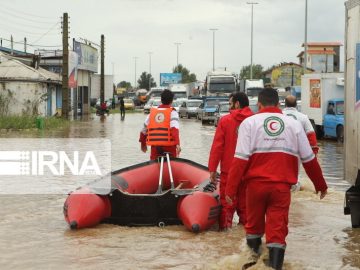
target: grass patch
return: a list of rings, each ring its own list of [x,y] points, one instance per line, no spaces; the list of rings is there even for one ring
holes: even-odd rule
[[[37,117],[33,116],[0,116],[0,129],[13,129],[17,130],[28,129],[33,129],[37,128],[36,121]],[[43,119],[44,123],[44,129],[51,129],[65,127],[69,125],[69,121],[61,118],[53,117],[48,117]]]

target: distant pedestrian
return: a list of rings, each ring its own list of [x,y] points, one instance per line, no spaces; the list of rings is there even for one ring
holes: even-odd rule
[[[113,97],[112,100],[112,109],[115,109],[115,97]]]
[[[124,118],[125,116],[125,109],[124,100],[122,96],[120,99],[120,114],[121,118]]]

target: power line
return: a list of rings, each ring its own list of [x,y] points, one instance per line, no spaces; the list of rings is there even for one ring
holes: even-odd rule
[[[4,6],[3,4],[1,5],[3,8],[7,8],[6,9],[14,11],[14,12],[22,14],[27,16],[36,17],[42,19],[50,19],[53,17],[49,17],[41,16],[33,14],[22,12],[15,9],[11,8],[7,6]]]
[[[45,26],[31,25],[30,26],[29,22],[20,22],[17,20],[16,19],[14,20],[12,16],[8,18],[6,18],[6,22],[9,23],[13,24],[11,25],[23,26],[29,28],[29,27],[33,29],[46,30],[48,29],[48,27],[44,25]],[[53,23],[53,22],[51,23],[45,23],[48,25]],[[3,24],[5,20],[3,20],[2,23]]]
[[[57,22],[57,23],[53,25],[50,29],[39,38],[35,41],[33,42],[36,43],[49,33],[51,31],[52,31],[53,28],[59,24],[59,22]]]
[[[22,19],[23,20],[29,22],[29,21],[32,22],[39,24],[47,24],[55,22],[53,21],[40,21],[27,18],[21,17],[23,16],[19,16],[17,13],[10,12],[5,10],[1,10],[1,13],[4,13],[16,18]]]
[[[36,36],[34,37],[40,36],[44,34],[43,32],[41,33],[37,33],[26,31],[22,29],[20,29],[16,27],[11,26],[9,27],[2,25],[2,27],[0,26],[1,28],[11,34],[12,31],[20,32],[30,36]],[[60,31],[58,32],[56,33],[51,33],[51,35],[56,35],[60,34]],[[60,24],[59,22],[56,24]],[[47,29],[49,29],[48,27]],[[4,28],[5,27],[7,28]],[[60,27],[59,29],[60,30]]]
[[[31,44],[27,43],[25,44],[27,45],[35,48],[42,47],[62,47],[62,45],[43,45]],[[17,42],[13,41],[13,43],[18,44],[22,44],[22,45],[26,43],[23,42]],[[2,40],[3,40],[11,42],[11,40],[4,38],[0,38]]]

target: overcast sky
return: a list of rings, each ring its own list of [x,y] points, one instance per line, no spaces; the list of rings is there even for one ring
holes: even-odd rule
[[[224,68],[239,73],[242,66],[250,64],[250,52],[251,6],[246,4],[247,0],[105,0],[101,1],[89,0],[64,0],[60,1],[38,0],[14,0],[1,2],[0,36],[8,40],[12,34],[15,41],[22,41],[26,35],[29,44],[44,45],[61,45],[61,39],[60,18],[65,11],[70,16],[70,38],[84,38],[99,43],[101,34],[105,34],[105,74],[112,74],[114,66],[115,83],[125,80],[134,84],[135,74],[135,55],[137,58],[137,77],[144,71],[149,72],[149,52],[153,52],[151,59],[152,74],[158,84],[160,73],[171,72],[176,63],[176,42],[182,43],[179,47],[179,62],[197,75],[198,79],[204,80],[207,71],[212,70],[212,33],[208,28],[217,28],[215,36],[215,68]],[[305,0],[256,0],[260,4],[254,5],[254,63],[262,65],[266,68],[281,62],[298,62],[297,55],[302,50],[301,45],[304,39]],[[337,41],[344,42],[344,0],[308,0],[308,41]],[[17,44],[14,49],[23,50],[23,45]],[[3,41],[3,46],[9,46],[8,41]],[[28,47],[31,52],[36,48]],[[341,58],[343,62],[343,46]]]

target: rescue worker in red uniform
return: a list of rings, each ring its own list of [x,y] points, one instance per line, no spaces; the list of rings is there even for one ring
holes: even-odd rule
[[[245,225],[246,220],[245,205],[245,185],[240,185],[239,192],[240,193],[238,202],[235,208],[226,203],[225,196],[225,191],[229,169],[234,156],[236,144],[238,136],[238,130],[239,126],[244,119],[254,114],[249,107],[249,100],[246,94],[242,92],[236,92],[231,95],[229,100],[230,108],[230,113],[221,118],[217,127],[210,152],[208,166],[210,174],[210,179],[212,183],[216,184],[216,171],[220,162],[220,198],[222,209],[219,218],[219,230],[225,230],[232,227],[233,216],[236,208],[239,219],[239,223]]]
[[[150,160],[154,160],[168,152],[173,157],[178,157],[181,151],[179,135],[179,116],[177,111],[171,107],[174,95],[170,90],[166,89],[161,93],[161,100],[162,104],[157,108],[151,108],[150,113],[147,117],[144,123],[144,127],[140,133],[139,141],[141,144],[141,149],[144,153],[147,152],[147,145],[151,146]]]
[[[259,93],[258,100],[259,113],[244,120],[240,126],[235,154],[230,169],[225,193],[227,202],[231,205],[236,198],[239,184],[243,181],[247,182],[246,195],[246,205],[247,221],[245,227],[247,244],[255,253],[259,254],[262,235],[266,234],[266,244],[269,250],[269,266],[275,269],[282,269],[286,245],[285,239],[288,233],[288,215],[290,203],[290,187],[297,182],[299,163],[300,159],[307,174],[315,186],[316,193],[320,192],[320,199],[324,198],[327,193],[327,186],[318,162],[311,148],[303,128],[298,121],[282,114],[278,106],[279,100],[277,91],[273,89],[266,89]],[[257,262],[255,261],[243,265],[243,270]]]

